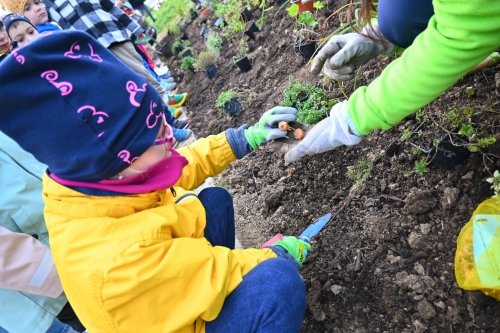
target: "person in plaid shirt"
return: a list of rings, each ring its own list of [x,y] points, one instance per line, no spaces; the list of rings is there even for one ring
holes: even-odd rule
[[[138,73],[146,77],[149,83],[154,86],[159,93],[163,95],[167,92],[166,88],[161,85],[144,67],[141,59],[134,47],[126,30],[128,30],[136,37],[143,40],[145,36],[144,30],[110,0],[42,0],[53,20],[57,23],[65,30],[69,29],[82,30],[88,33],[95,38],[118,58],[124,63]],[[1,0],[2,4],[10,2],[9,6],[4,6],[9,11],[23,13],[10,5],[16,3],[24,8],[27,0]],[[172,90],[176,87],[174,82],[168,89]]]

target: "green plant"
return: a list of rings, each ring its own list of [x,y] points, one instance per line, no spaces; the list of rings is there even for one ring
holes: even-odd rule
[[[181,31],[180,26],[184,24],[190,17],[190,11],[194,4],[191,0],[176,0],[174,1],[167,1],[163,2],[159,10],[154,13],[157,18],[156,22],[147,21],[151,23],[159,33],[162,32],[167,31],[168,34],[179,35]]]
[[[476,152],[481,148],[485,148],[496,142],[495,137],[490,134],[479,138],[477,133],[482,132],[481,128],[488,126],[482,122],[474,123],[472,119],[482,113],[475,110],[471,107],[459,107],[454,105],[449,108],[449,110],[445,111],[439,109],[435,109],[430,112],[423,109],[416,112],[416,119],[426,123],[426,128],[417,135],[423,137],[431,137],[430,133],[448,133],[453,140],[453,134],[459,134],[468,137],[470,141],[456,140],[451,142],[457,146],[466,146],[472,152]],[[432,145],[437,146],[440,138],[435,138]]]
[[[195,61],[193,64],[193,68],[200,70],[205,70],[209,67],[216,64],[219,58],[219,56],[218,52],[208,51],[202,51],[196,56]]]
[[[473,87],[467,87],[466,86],[465,91],[467,95],[467,98],[472,98],[470,97],[474,96],[475,92]]]
[[[327,111],[331,109],[331,107],[339,101],[338,99],[328,99],[323,89],[315,86],[309,82],[303,83],[299,80],[296,80],[290,75],[288,87],[283,92],[284,96],[283,103],[285,106],[296,107],[298,110],[297,117],[297,121],[300,122],[312,125],[317,123],[325,116]],[[308,98],[302,102],[300,99],[302,94],[307,94]]]
[[[183,69],[185,71],[192,70],[194,69],[194,65],[195,59],[192,57],[184,57],[182,60],[181,65],[181,69]]]
[[[191,50],[189,40],[177,40],[171,45],[172,53],[177,54],[177,53],[181,54],[187,51],[187,50]],[[179,48],[182,48],[182,50],[179,50]]]
[[[208,51],[219,52],[220,52],[223,43],[222,39],[215,31],[211,30],[210,30],[206,36],[205,39],[205,44],[207,48]]]
[[[408,129],[405,129],[402,134],[401,136],[401,140],[403,141],[407,141],[410,140],[411,136],[412,136],[412,132]]]
[[[493,176],[494,177],[487,178],[486,181],[491,184],[492,184],[491,188],[494,190],[494,194],[493,197],[496,198],[500,196],[500,172],[497,170],[495,170]]]
[[[371,175],[372,166],[368,163],[365,157],[362,157],[362,158],[358,160],[354,166],[349,167],[349,169],[347,173],[347,177],[352,180],[355,181],[356,186],[358,186],[364,183]]]
[[[429,162],[427,162],[424,158],[423,160],[417,161],[415,163],[415,173],[421,176],[425,173],[428,172],[427,166]]]
[[[234,98],[239,96],[239,93],[236,92],[230,89],[219,94],[215,104],[218,113],[221,117],[224,113],[224,106]]]
[[[299,16],[299,8],[298,4],[292,4],[287,10],[289,16],[296,19],[296,25],[294,31],[298,30],[298,26],[304,28],[307,26],[314,28],[319,24],[316,20],[317,10],[323,8],[323,3],[318,1],[314,2],[313,6],[316,10],[314,14],[308,11],[303,12]]]

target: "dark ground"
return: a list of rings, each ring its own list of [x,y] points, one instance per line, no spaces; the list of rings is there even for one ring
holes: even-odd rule
[[[366,137],[361,144],[306,158],[286,167],[282,157],[267,146],[234,163],[216,179],[216,183],[229,189],[235,201],[238,238],[245,247],[257,247],[277,233],[297,236],[315,219],[329,212],[336,215],[312,242],[313,248],[301,272],[308,290],[308,308],[302,328],[302,332],[500,332],[500,303],[478,292],[465,291],[457,287],[454,275],[454,259],[457,236],[477,205],[493,194],[485,179],[496,169],[500,169],[500,144],[496,144],[481,153],[472,154],[463,164],[450,171],[430,164],[428,172],[421,177],[413,172],[415,161],[422,157],[413,155],[409,144],[400,140],[403,129],[413,129],[417,123],[413,116],[388,131],[377,131]],[[180,86],[180,90],[191,93],[186,106],[194,131],[199,138],[218,133],[229,127],[255,123],[263,112],[280,103],[290,75],[325,88],[330,98],[344,98],[336,83],[326,83],[309,73],[309,66],[292,50],[294,21],[288,17],[284,8],[278,12],[276,5],[255,41],[248,41],[253,70],[242,74],[232,61],[233,53],[225,40],[216,78],[211,81],[201,73],[185,75],[180,69],[177,56],[166,60]],[[495,77],[500,69],[494,67],[463,78],[426,108],[447,110],[452,105],[473,107],[482,114],[473,119],[476,123],[487,124],[485,131],[498,137],[500,104],[485,112],[486,107],[499,100]],[[214,105],[219,93],[229,89],[239,91],[244,109],[237,117],[218,116]],[[393,58],[374,59],[361,69],[356,86],[369,84]],[[347,177],[348,166],[355,166],[361,158],[366,158],[369,177],[361,186],[353,187],[354,181]],[[191,22],[186,28],[192,47],[198,52],[204,48],[197,22]],[[320,24],[346,0],[331,0],[318,15]],[[339,25],[338,15],[334,15],[321,35],[325,36]],[[353,82],[346,82],[343,87],[347,96],[353,92]],[[473,87],[476,95],[468,98],[465,87]],[[216,20],[212,13],[209,17],[209,26]],[[256,9],[253,16],[260,16],[260,10]]]

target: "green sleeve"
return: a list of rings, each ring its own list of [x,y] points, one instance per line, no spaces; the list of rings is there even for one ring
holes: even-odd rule
[[[360,134],[366,135],[376,129],[388,129],[409,115],[431,102],[450,87],[478,63],[483,60],[500,45],[500,1],[482,0],[433,0],[435,14],[430,20],[427,29],[419,35],[401,57],[394,61],[368,86],[357,89],[350,98],[347,110]]]

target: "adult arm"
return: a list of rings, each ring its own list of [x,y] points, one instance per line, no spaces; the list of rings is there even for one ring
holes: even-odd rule
[[[26,234],[12,232],[4,227],[0,227],[0,288],[21,291],[55,298],[61,295],[63,291],[60,280],[55,267],[50,250],[47,246],[43,244],[34,238]]]
[[[130,17],[119,8],[110,0],[100,0],[101,5],[103,9],[113,16],[124,26],[131,32],[134,36],[139,37],[144,31],[137,23],[130,19]]]
[[[356,128],[361,134],[365,135],[376,129],[388,129],[433,100],[446,90],[500,45],[500,3],[483,0],[437,0],[433,2],[435,14],[431,19],[426,30],[416,38],[412,46],[407,49],[400,58],[394,61],[368,87],[361,87],[353,93],[349,101],[348,111]]]

